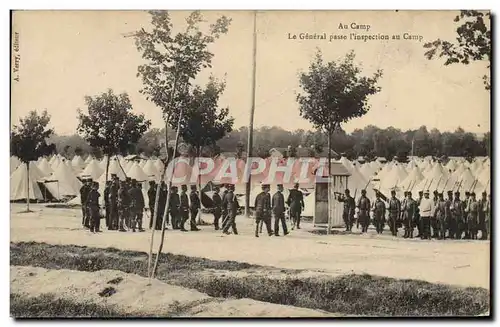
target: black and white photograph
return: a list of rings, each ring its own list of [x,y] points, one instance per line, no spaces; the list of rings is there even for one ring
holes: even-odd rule
[[[492,13],[488,10],[11,10],[10,52],[10,314],[13,319],[108,318],[190,319],[195,318],[414,318],[433,317],[491,319],[492,212],[491,65]]]

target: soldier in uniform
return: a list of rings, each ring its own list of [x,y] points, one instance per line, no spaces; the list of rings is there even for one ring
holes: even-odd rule
[[[181,227],[182,219],[180,213],[180,198],[178,192],[178,187],[176,186],[172,186],[171,191],[169,208],[172,227],[174,229],[180,229]]]
[[[358,200],[357,206],[359,210],[358,215],[362,229],[363,233],[367,232],[369,224],[370,219],[369,215],[370,207],[371,209],[370,201],[366,196],[366,190],[363,189],[361,192],[361,196]]]
[[[228,216],[227,221],[223,227],[223,234],[229,234],[229,227],[231,227],[235,235],[238,235],[237,227],[236,226],[235,219],[237,212],[239,208],[239,204],[235,194],[234,193],[234,185],[229,185],[228,188],[228,193],[224,197],[222,201],[226,208]]]
[[[412,195],[410,191],[408,191],[406,200],[404,216],[405,232],[404,238],[413,238],[413,233],[415,217],[417,208],[417,204],[415,200],[413,200]]]
[[[393,189],[391,192],[391,197],[389,200],[388,209],[389,215],[389,219],[388,223],[392,234],[393,236],[397,236],[398,229],[397,222],[397,221],[400,216],[401,210],[401,205],[400,201],[396,197],[396,193]]]
[[[296,183],[293,188],[290,192],[286,202],[290,209],[290,215],[292,219],[292,231],[295,226],[300,230],[300,223],[301,213],[304,208],[304,200],[303,193],[298,189],[300,184]]]
[[[224,203],[224,199],[225,199],[228,192],[228,186],[226,185],[221,197],[222,201],[221,205],[222,209],[221,213],[222,221],[222,225],[221,227],[223,230],[225,223],[227,223],[228,215],[227,208],[227,204]]]
[[[345,195],[340,194],[337,198],[338,202],[343,202],[343,219],[346,226],[346,231],[352,231],[354,220],[355,206],[355,202],[354,198],[350,196],[350,192],[348,188],[345,191]]]
[[[110,216],[110,205],[109,198],[110,190],[112,182],[110,179],[108,182],[107,180],[105,186],[104,190],[104,194],[105,212],[105,220],[106,226],[108,229],[109,230],[111,225]]]
[[[125,181],[121,181],[123,182],[120,182],[120,188],[118,192],[118,199],[119,221],[119,231],[123,232],[127,231],[125,229],[125,223],[129,214],[130,197],[129,194],[127,186]]]
[[[114,178],[112,174],[112,181],[109,192],[108,200],[110,207],[110,226],[107,228],[110,230],[116,230],[118,229],[119,221],[118,202],[118,198],[119,186],[118,179]]]
[[[284,235],[287,235],[288,233],[285,217],[285,203],[283,193],[282,195],[283,189],[283,185],[278,183],[277,188],[277,192],[273,195],[271,205],[274,216],[274,235],[279,237],[279,225],[281,221]]]
[[[454,238],[450,236],[452,232],[451,233],[452,215],[452,209],[453,197],[453,193],[450,189],[447,193],[446,206],[447,204],[448,212],[449,212],[448,217],[446,223],[446,228],[448,232],[448,237],[450,238]]]
[[[91,188],[87,196],[87,204],[89,209],[90,217],[89,227],[91,232],[96,233],[100,232],[100,222],[99,203],[99,199],[100,195],[98,191],[99,185],[96,181],[91,183]]]
[[[156,197],[156,192],[157,186],[155,182],[156,181],[149,181],[148,198],[149,202],[150,220],[149,225],[149,229],[152,229],[153,227],[154,213]]]
[[[467,239],[467,227],[468,215],[470,199],[470,192],[466,191],[465,194],[465,198],[462,202],[462,215],[460,219],[457,224],[457,229],[461,239],[464,233],[465,234],[463,238],[463,239]]]
[[[219,193],[220,190],[218,186],[214,186],[214,193],[212,197],[212,198],[214,205],[214,212],[213,210],[214,218],[214,226],[215,230],[220,230],[219,221],[222,214],[222,199]]]
[[[144,198],[140,184],[135,180],[132,181],[132,186],[130,194],[131,194],[131,212],[132,216],[131,219],[131,223],[132,231],[135,232],[136,228],[141,232],[143,232],[142,224],[143,214],[145,204],[144,202]]]
[[[491,195],[490,193],[488,196],[488,199],[486,207],[486,232],[485,239],[487,239],[488,235],[491,235]]]
[[[82,209],[82,226],[87,227],[85,228],[90,228],[90,215],[88,207],[88,195],[91,189],[88,178],[86,179],[84,183],[81,187],[80,189],[80,193]]]
[[[423,198],[423,191],[419,191],[418,194],[419,197],[418,198],[416,201],[416,209],[414,225],[417,227],[417,231],[418,233],[416,237],[419,238],[421,238],[422,234],[422,228],[420,210],[420,204]]]
[[[439,228],[439,222],[437,218],[436,213],[435,211],[438,205],[439,199],[439,193],[436,189],[433,193],[433,197],[432,199],[433,203],[431,215],[432,239],[433,238],[439,239],[440,226]]]
[[[421,239],[431,239],[430,226],[430,220],[434,209],[433,206],[433,200],[429,198],[430,193],[427,189],[425,192],[425,196],[420,202],[420,206],[419,204],[420,209],[421,219]]]
[[[454,195],[455,195],[454,199],[450,205],[450,219],[449,234],[449,238],[453,239],[453,238],[457,239],[461,239],[461,234],[459,231],[459,225],[462,219],[463,213],[463,209],[462,202],[460,199],[460,192],[456,191]]]
[[[261,222],[265,223],[267,231],[269,236],[273,236],[273,232],[271,226],[271,198],[269,193],[270,189],[268,184],[262,184],[262,192],[258,194],[255,200],[256,227],[255,232],[255,237],[259,237],[259,227]]]
[[[190,230],[193,231],[199,231],[199,228],[197,228],[196,223],[196,219],[198,216],[199,211],[201,208],[200,198],[198,194],[196,185],[191,185],[190,200],[190,214],[191,218],[190,223]]]
[[[168,225],[169,221],[168,213],[164,212],[166,211],[166,205],[168,194],[167,184],[165,182],[161,182],[160,193],[159,203],[158,210],[158,215],[155,228],[157,230],[162,230],[163,228],[163,220],[165,216],[165,227],[167,230],[166,226]]]
[[[488,201],[486,192],[484,192],[483,191],[481,200],[479,201],[478,222],[478,228],[481,232],[481,240],[486,240],[487,238],[487,234],[486,219],[488,207]]]
[[[377,191],[376,195],[376,199],[373,204],[374,223],[378,234],[382,234],[383,232],[385,220],[385,213],[386,209],[385,204],[381,199],[379,194]]]
[[[476,199],[476,195],[473,191],[470,195],[470,199],[467,213],[467,227],[466,238],[469,239],[477,239],[478,225],[479,204]]]
[[[438,238],[444,240],[446,237],[446,223],[448,219],[449,215],[449,206],[447,206],[447,201],[444,200],[442,192],[438,194],[438,199],[437,204],[434,215],[436,220],[437,220]]]
[[[407,202],[407,198],[408,192],[406,191],[404,191],[404,196],[402,200],[400,200],[401,206],[400,216],[398,220],[399,222],[398,226],[401,226],[401,223],[404,223],[405,219],[406,210]],[[406,232],[406,227],[405,230]]]
[[[181,185],[180,204],[180,211],[181,219],[180,230],[183,231],[187,231],[185,228],[185,224],[186,222],[189,218],[189,199],[187,193],[187,186],[185,185]]]

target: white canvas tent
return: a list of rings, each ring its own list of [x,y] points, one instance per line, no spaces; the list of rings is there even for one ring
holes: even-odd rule
[[[30,200],[43,200],[44,198],[37,181],[41,177],[41,173],[37,167],[35,162],[30,162],[29,167],[29,180],[28,177],[28,172],[26,164],[19,165],[13,173],[10,178],[10,200],[12,201],[25,200],[29,197]]]

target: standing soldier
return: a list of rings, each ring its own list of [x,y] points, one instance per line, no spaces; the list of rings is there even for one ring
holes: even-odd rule
[[[165,216],[165,229],[168,224],[169,219],[168,218],[168,213],[165,213],[166,209],[166,205],[168,194],[167,184],[165,182],[161,182],[159,199],[158,214],[155,229],[158,230],[162,230],[163,228],[163,220]]]
[[[189,199],[187,193],[187,186],[185,185],[181,185],[180,204],[180,209],[181,221],[180,230],[183,231],[187,231],[185,228],[185,224],[186,222],[189,218]]]
[[[87,203],[89,210],[90,217],[89,226],[91,232],[96,233],[100,232],[100,222],[99,203],[99,199],[100,195],[98,191],[99,186],[97,182],[91,182],[91,188],[87,196]]]
[[[355,202],[354,198],[350,196],[350,192],[348,188],[345,191],[345,195],[340,194],[337,198],[338,202],[343,202],[343,219],[346,226],[346,231],[352,231],[354,220]]]
[[[119,221],[119,231],[123,232],[127,231],[125,229],[125,223],[127,219],[127,217],[129,213],[129,209],[130,199],[127,187],[126,188],[126,183],[127,182],[124,181],[120,182],[120,188],[118,194],[118,199]]]
[[[420,208],[420,204],[423,198],[423,191],[419,191],[418,194],[419,197],[418,198],[416,201],[416,211],[414,224],[417,228],[417,233],[418,233],[416,237],[419,238],[422,236],[422,228],[421,219]]]
[[[196,185],[191,185],[190,200],[190,213],[191,217],[190,224],[190,230],[193,231],[199,231],[199,230],[196,225],[196,219],[201,208],[201,205],[199,195],[198,196]]]
[[[446,203],[449,213],[448,218],[446,224],[449,238],[453,238],[451,235],[452,231],[451,230],[452,221],[453,217],[452,213],[453,195],[453,193],[450,189],[447,193],[447,196]]]
[[[393,236],[397,236],[398,229],[397,225],[398,221],[397,221],[400,216],[401,210],[401,205],[400,200],[396,198],[396,194],[395,190],[391,190],[391,197],[389,200],[388,210],[389,212],[389,225],[391,232]]]
[[[467,214],[467,227],[466,238],[469,239],[477,239],[478,225],[479,204],[476,199],[476,195],[473,191],[470,195],[470,199]]]
[[[227,207],[227,203],[224,202],[226,198],[226,196],[228,192],[228,186],[226,185],[221,198],[222,200],[221,206],[222,208],[221,216],[222,218],[222,225],[221,227],[223,230],[225,223],[227,223],[227,214],[228,216]]]
[[[478,222],[478,230],[481,230],[481,240],[486,240],[487,238],[487,219],[488,201],[486,192],[484,192],[483,191],[481,200],[479,201]]]
[[[465,198],[462,202],[462,215],[457,225],[457,227],[460,238],[462,238],[462,235],[465,234],[463,238],[466,239],[467,237],[467,223],[469,207],[470,199],[470,194],[467,190],[465,193]]]
[[[444,240],[446,237],[446,223],[448,219],[449,215],[449,206],[447,206],[447,201],[445,201],[443,197],[443,193],[439,193],[438,196],[437,206],[436,207],[434,216],[437,221],[438,237],[436,238]]]
[[[486,229],[487,229],[485,237],[486,238],[489,236],[487,235],[491,235],[491,198],[491,194],[489,194],[488,197],[488,199],[486,207]],[[490,237],[491,239],[491,236]]]
[[[109,230],[111,226],[110,215],[110,204],[109,197],[111,185],[112,181],[108,180],[110,181],[106,181],[105,187],[104,189],[104,193],[105,213],[105,220],[106,226],[108,229]]]
[[[219,225],[219,221],[222,214],[222,200],[219,194],[220,190],[218,186],[214,186],[214,193],[212,197],[212,198],[214,205],[214,212],[213,210],[214,218],[214,226],[215,230],[219,230],[220,229]]]
[[[459,231],[459,225],[463,215],[463,209],[462,202],[460,199],[460,192],[456,191],[454,195],[455,195],[454,199],[451,204],[450,207],[451,215],[450,213],[451,219],[450,217],[449,236],[451,238],[459,239],[461,238],[461,234]]]
[[[88,195],[91,189],[89,185],[89,181],[90,180],[86,179],[80,189],[80,193],[82,209],[82,226],[88,228],[90,228],[89,220],[90,220],[88,209]]]
[[[261,222],[265,223],[267,231],[269,236],[273,236],[273,232],[271,226],[271,198],[269,193],[270,189],[269,184],[262,184],[262,192],[258,194],[255,200],[256,227],[255,230],[255,237],[259,237],[259,227]]]
[[[416,211],[416,203],[417,202],[412,199],[412,195],[410,191],[408,191],[406,200],[404,216],[405,232],[404,238],[413,238],[413,232],[414,226],[413,224],[415,219]]]
[[[419,207],[421,218],[420,216],[421,222],[421,239],[431,239],[430,228],[430,219],[432,214],[433,208],[433,200],[429,198],[430,194],[428,190],[426,190],[424,196],[425,197],[421,199]]]
[[[435,210],[437,209],[439,201],[439,193],[436,189],[433,193],[433,197],[432,202],[433,200],[433,205],[431,213],[431,220],[432,234],[432,238],[439,238],[439,234],[440,230],[439,226],[439,222],[437,218]]]
[[[239,204],[235,194],[234,193],[234,186],[230,184],[228,192],[224,197],[222,202],[226,206],[227,210],[228,218],[227,216],[227,221],[223,227],[223,233],[227,235],[228,233],[229,227],[231,227],[235,235],[238,235],[237,227],[236,226],[235,219],[237,212],[239,208]]]
[[[178,192],[178,187],[176,186],[172,186],[171,191],[169,208],[172,227],[174,229],[180,229],[181,227],[180,203],[180,198]]]
[[[157,186],[155,182],[156,181],[149,181],[148,198],[149,202],[150,220],[149,225],[149,229],[153,229],[154,212],[156,197],[156,190]]]
[[[367,232],[370,220],[369,213],[371,207],[370,202],[370,201],[366,196],[366,191],[364,188],[361,192],[361,196],[358,201],[357,206],[359,210],[358,215],[362,229],[363,233]]]
[[[135,232],[136,226],[140,232],[143,232],[142,223],[144,207],[145,206],[143,193],[140,184],[136,182],[138,181],[132,180],[131,199],[131,212],[132,216],[131,221],[132,231]]]
[[[386,209],[385,204],[381,199],[379,194],[377,191],[376,195],[376,199],[373,205],[374,223],[378,234],[382,234],[383,232],[385,220],[385,213]]]
[[[108,229],[112,230],[116,230],[118,229],[119,221],[118,200],[118,196],[119,188],[118,180],[112,176],[112,182],[110,188],[109,195],[109,199],[108,199],[110,206],[110,220],[111,224],[109,228]]]
[[[277,188],[277,192],[273,196],[271,205],[273,213],[275,218],[274,223],[274,235],[279,237],[279,226],[280,220],[282,225],[284,235],[288,234],[285,217],[285,204],[284,197],[282,193],[283,191],[283,185],[278,183]]]
[[[287,204],[290,209],[290,215],[292,219],[292,231],[295,226],[300,230],[300,223],[301,213],[305,206],[304,207],[303,193],[298,189],[300,184],[296,183],[294,186],[294,189],[290,190],[290,192],[287,200]]]

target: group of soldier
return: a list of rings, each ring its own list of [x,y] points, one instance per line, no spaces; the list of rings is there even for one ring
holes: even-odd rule
[[[386,222],[393,236],[397,236],[399,228],[404,227],[404,238],[412,238],[416,226],[418,233],[417,238],[426,239],[434,238],[439,239],[477,239],[479,230],[481,233],[481,239],[487,239],[490,227],[491,213],[491,198],[484,192],[478,201],[474,192],[465,192],[465,199],[461,201],[459,192],[448,191],[446,200],[441,192],[434,191],[432,200],[428,190],[418,192],[418,199],[413,199],[411,191],[405,191],[403,200],[397,199],[395,190],[391,191],[391,197],[384,203],[385,196],[376,190],[376,199],[372,204],[366,195],[366,190],[361,190],[361,195],[356,204],[348,189],[345,193],[336,195],[338,201],[343,202],[343,217],[346,227],[346,231],[351,231],[355,220],[356,208],[358,212],[357,225],[361,224],[362,233],[366,233],[371,222],[370,210],[373,214],[373,224],[377,232],[382,235]]]
[[[270,192],[270,184],[262,184],[262,192],[258,194],[255,200],[255,214],[256,220],[255,237],[259,237],[259,233],[262,233],[262,229],[264,224],[266,225],[267,232],[269,236],[279,236],[279,228],[281,223],[283,234],[286,235],[289,233],[287,227],[285,216],[286,216],[286,210],[285,203],[287,204],[290,210],[289,212],[292,223],[292,231],[295,227],[300,230],[300,221],[301,213],[304,208],[303,193],[298,189],[299,185],[295,184],[293,189],[290,192],[286,202],[285,201],[283,193],[283,185],[277,185],[277,191],[271,199]],[[271,220],[273,215],[274,217],[274,232],[272,229],[272,225]]]

